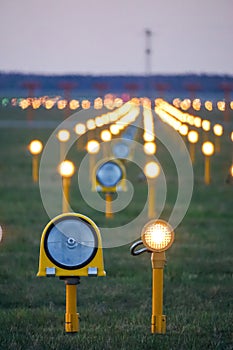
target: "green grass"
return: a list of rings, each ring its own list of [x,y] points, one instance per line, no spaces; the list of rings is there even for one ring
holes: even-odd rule
[[[225,184],[228,168],[231,163],[232,149],[229,141],[223,137],[221,154],[215,156],[212,163],[214,172],[212,185],[206,187],[203,183],[203,161],[199,147],[196,154],[197,161],[194,167],[195,181],[192,202],[186,216],[176,231],[175,243],[167,253],[167,262],[164,279],[164,312],[167,317],[167,335],[150,335],[151,299],[151,266],[148,254],[144,254],[139,257],[132,257],[129,252],[130,245],[104,250],[105,267],[108,277],[94,279],[82,278],[78,290],[78,311],[80,315],[80,332],[75,335],[64,334],[65,292],[64,283],[58,279],[37,278],[40,236],[48,220],[40,198],[39,187],[31,183],[31,159],[25,147],[34,136],[46,141],[49,136],[49,130],[19,130],[1,129],[0,135],[0,222],[4,232],[4,237],[0,247],[0,349],[24,350],[29,349],[83,350],[100,349],[185,349],[233,349],[232,325],[233,321],[233,295],[232,232],[233,220],[232,211],[233,205],[232,184]],[[137,183],[133,201],[128,208],[113,219],[111,225],[127,222],[138,213],[147,194],[147,186],[143,183]],[[80,209],[100,225],[107,225],[104,215],[91,209],[81,200],[73,182],[71,200],[74,208]],[[163,217],[167,218],[175,199],[172,180],[168,176],[169,193]],[[130,163],[128,169],[129,178],[136,184],[138,170]],[[72,149],[71,156],[76,152]]]

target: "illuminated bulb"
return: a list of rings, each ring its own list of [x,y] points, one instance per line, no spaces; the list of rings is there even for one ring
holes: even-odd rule
[[[149,162],[145,165],[144,170],[144,174],[145,174],[147,178],[152,179],[153,179],[159,176],[160,172],[160,167],[157,162],[152,161],[150,162]]]
[[[231,133],[231,140],[233,143],[233,130]]]
[[[223,126],[219,124],[215,124],[213,128],[213,131],[216,136],[221,136],[223,133]]]
[[[157,252],[159,252],[167,250],[172,244],[174,240],[174,233],[172,228],[169,224],[162,220],[153,220],[151,221],[145,225],[142,231],[141,237],[144,244],[148,249]]]
[[[70,160],[66,160],[62,162],[61,162],[58,169],[61,176],[64,177],[69,178],[73,175],[75,171],[75,167],[73,163],[74,162],[68,161]]]
[[[205,131],[209,131],[211,126],[211,125],[210,121],[206,120],[203,120],[202,123],[202,129]]]
[[[144,146],[144,153],[148,155],[152,155],[156,153],[156,144],[153,142],[145,142],[143,148]]]
[[[70,132],[68,130],[64,129],[63,129],[59,131],[57,135],[57,137],[60,142],[67,142],[69,140],[70,136]]]
[[[195,127],[200,128],[202,124],[202,119],[199,117],[195,117],[194,119],[194,123]]]
[[[85,109],[89,109],[91,105],[91,104],[89,100],[83,100],[81,103],[82,108]]]
[[[97,154],[99,152],[100,148],[99,142],[95,140],[92,140],[88,141],[86,148],[88,153],[93,154]]]
[[[112,138],[111,132],[108,130],[103,130],[100,135],[101,140],[105,142],[107,142],[111,140]]]
[[[28,147],[29,150],[31,154],[36,155],[40,154],[43,148],[43,145],[41,141],[37,140],[32,140],[34,141],[31,141]]]
[[[148,132],[144,132],[143,137],[144,141],[146,142],[150,142],[154,141],[154,135],[152,133]]]
[[[92,130],[96,128],[96,125],[94,120],[93,119],[89,119],[86,123],[87,127],[88,130]]]
[[[77,135],[83,135],[86,131],[86,126],[84,124],[80,123],[79,123],[75,125],[74,130]]]
[[[191,143],[197,143],[199,138],[198,132],[194,130],[191,130],[188,134],[188,141]]]
[[[207,141],[203,143],[202,147],[202,151],[204,155],[209,156],[213,155],[214,151],[214,144],[212,142],[208,141]]]
[[[186,136],[188,133],[188,126],[186,124],[182,124],[179,128],[179,132],[182,136]]]
[[[113,135],[117,135],[119,133],[119,129],[118,125],[114,124],[113,123],[110,127],[110,130]]]
[[[69,103],[69,107],[71,110],[75,110],[75,109],[79,108],[80,105],[78,100],[73,99],[73,101],[72,99]]]

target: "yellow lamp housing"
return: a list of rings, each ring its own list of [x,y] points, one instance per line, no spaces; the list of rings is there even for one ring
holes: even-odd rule
[[[125,183],[126,177],[126,172],[125,168],[123,164],[120,160],[116,159],[110,159],[108,160],[102,160],[96,164],[92,176],[92,191],[102,192],[107,193],[113,193],[119,191],[127,191],[126,181]]]
[[[69,277],[96,276],[105,276],[102,248],[102,241],[99,229],[91,219],[79,213],[65,213],[53,218],[47,225],[42,234],[40,247],[39,270],[37,276],[42,277]]]

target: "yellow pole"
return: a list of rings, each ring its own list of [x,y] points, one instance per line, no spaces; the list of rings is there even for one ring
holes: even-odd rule
[[[194,143],[190,143],[190,147],[189,148],[190,152],[190,156],[192,164],[194,164],[195,160],[195,144]]]
[[[204,181],[206,185],[209,185],[210,183],[210,156],[205,156],[205,166]]]
[[[60,162],[64,161],[65,157],[65,153],[66,147],[64,142],[60,142]]]
[[[148,218],[151,219],[155,217],[155,185],[154,181],[148,180]]]
[[[89,178],[91,182],[92,180],[92,178],[95,165],[96,160],[95,158],[95,154],[89,154]]]
[[[36,183],[38,182],[38,162],[39,164],[38,159],[38,155],[33,155],[32,162],[32,172],[33,182]]]
[[[151,333],[155,333],[164,334],[166,333],[166,317],[163,313],[163,271],[166,259],[165,258],[165,252],[159,253],[152,253],[151,259],[152,263],[152,306],[151,329]]]
[[[68,284],[66,284],[66,305],[65,324],[65,331],[69,333],[72,332],[78,332],[79,330],[79,315],[77,312],[77,289],[76,285]]]
[[[113,218],[112,205],[112,197],[111,193],[106,193],[105,199],[106,203],[105,217],[108,218]]]
[[[203,142],[208,141],[208,135],[206,131],[203,131]]]
[[[69,194],[70,182],[70,178],[64,177],[62,178],[63,188],[63,195],[62,208],[62,212],[65,213],[69,212]]]
[[[215,136],[215,149],[216,153],[220,153],[220,136]]]

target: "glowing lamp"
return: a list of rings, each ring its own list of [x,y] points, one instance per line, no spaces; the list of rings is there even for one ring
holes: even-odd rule
[[[60,129],[57,135],[58,140],[61,142],[67,142],[69,140],[70,136],[70,132],[68,130],[64,129],[61,130]]]
[[[89,141],[88,142],[86,148],[87,148],[87,152],[91,154],[97,154],[99,152],[100,148],[99,142],[95,140],[91,140]]]
[[[202,147],[202,151],[205,156],[212,156],[214,153],[214,144],[212,142],[208,141],[207,141],[203,143]]]
[[[28,147],[29,150],[32,155],[37,155],[41,153],[43,148],[43,145],[41,141],[37,140],[32,140],[34,141],[31,141]]]
[[[153,142],[146,142],[143,147],[144,149],[144,153],[148,155],[152,155],[156,153],[156,144]]]
[[[157,162],[151,161],[146,164],[144,168],[144,172],[147,178],[152,179],[154,179],[159,176],[160,172],[160,167]]]
[[[205,131],[209,131],[211,126],[211,125],[210,121],[206,120],[203,120],[202,123],[202,129]]]
[[[213,131],[216,136],[222,136],[223,132],[223,126],[219,124],[215,124],[213,128]]]
[[[74,128],[75,133],[78,135],[83,135],[86,131],[86,127],[85,125],[81,123],[77,123]]]
[[[62,177],[68,178],[72,177],[75,171],[75,167],[73,163],[74,162],[68,161],[70,160],[66,160],[62,162],[61,162],[59,166],[59,172]]]
[[[186,124],[182,124],[179,128],[179,132],[182,136],[186,136],[188,133],[188,126]]]
[[[111,140],[112,138],[111,132],[108,130],[103,130],[100,135],[101,140],[105,142],[107,142]]]
[[[199,138],[198,132],[194,130],[191,130],[188,134],[188,141],[191,143],[197,143]]]
[[[143,229],[141,234],[141,238],[144,244],[148,249],[149,250],[155,252],[161,252],[167,250],[172,244],[174,240],[174,233],[172,228],[169,224],[162,220],[153,220],[149,222],[143,227]]]

